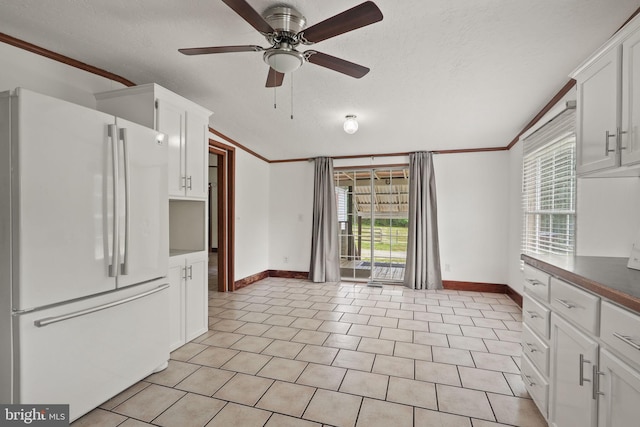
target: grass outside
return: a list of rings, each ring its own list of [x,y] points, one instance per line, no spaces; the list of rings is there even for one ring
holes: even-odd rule
[[[389,252],[405,252],[407,247],[408,228],[404,227],[384,227],[374,226],[374,238],[371,239],[371,233],[370,229],[362,229],[362,249],[371,250],[371,240],[374,241],[374,249],[377,253],[378,251]],[[354,240],[357,242],[358,237],[357,232],[354,236]]]

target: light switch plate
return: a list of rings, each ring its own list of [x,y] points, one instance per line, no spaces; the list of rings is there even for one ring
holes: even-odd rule
[[[638,236],[633,244],[630,257],[627,266],[629,268],[640,270],[640,232]]]

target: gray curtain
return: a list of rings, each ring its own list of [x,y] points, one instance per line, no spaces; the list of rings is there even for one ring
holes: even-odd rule
[[[339,252],[339,234],[333,168],[333,159],[321,157],[315,159],[315,161],[312,243],[309,279],[315,282],[336,282],[341,280]]]
[[[437,221],[436,185],[431,152],[417,152],[410,154],[409,177],[409,220],[407,258],[404,280],[404,285],[414,289],[442,289]]]

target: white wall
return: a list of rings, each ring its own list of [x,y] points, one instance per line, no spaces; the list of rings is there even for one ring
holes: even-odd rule
[[[438,204],[438,216],[442,274],[443,280],[463,281],[504,284],[508,281],[506,271],[508,227],[509,152],[504,151],[456,154],[443,154],[434,156]]]
[[[89,107],[94,109],[96,104],[93,94],[97,92],[123,88],[122,84],[26,51],[4,43],[0,43],[0,56],[2,60],[0,68],[0,91],[11,90],[20,87]]]
[[[308,272],[310,261],[313,206],[314,162],[304,161],[306,162],[274,163],[270,165],[269,237],[269,263],[270,269]]]
[[[520,259],[521,251],[523,219],[522,200],[522,174],[523,146],[522,142],[517,142],[509,151],[509,190],[508,211],[509,215],[508,228],[508,235],[507,272],[508,276],[507,283],[510,287],[522,295],[523,289],[523,273],[521,269],[521,263]]]
[[[269,207],[270,187],[269,164],[238,148],[236,152],[235,216],[235,281],[269,269]]]

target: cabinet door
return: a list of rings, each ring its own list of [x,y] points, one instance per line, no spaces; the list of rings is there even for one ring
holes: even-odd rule
[[[616,145],[616,140],[620,103],[620,78],[621,48],[614,48],[602,57],[577,77],[577,133],[578,149],[577,170],[579,174],[617,166],[619,161],[619,152]]]
[[[629,164],[640,162],[640,49],[640,33],[636,33],[623,43],[622,88],[622,105],[621,164]]]
[[[168,187],[169,196],[184,196],[186,183],[185,170],[184,144],[185,142],[185,113],[183,109],[177,107],[166,101],[160,99],[156,101],[157,105],[157,118],[156,122],[157,130],[165,134],[165,137],[168,143]]]
[[[206,252],[204,255],[196,255],[187,259],[187,277],[185,289],[186,313],[186,340],[189,341],[206,332],[208,328],[208,313],[207,282],[208,276],[207,271],[208,265]]]
[[[169,332],[170,352],[186,343],[185,334],[185,324],[184,320],[185,310],[184,290],[185,284],[184,277],[185,267],[184,262],[171,265],[168,270],[169,292]]]
[[[601,394],[599,398],[599,412],[598,427],[623,427],[637,425],[640,418],[640,372],[620,360],[607,351],[603,349],[600,353],[600,369],[599,390]]]
[[[208,158],[207,149],[208,143],[207,139],[208,129],[208,124],[207,119],[187,111],[186,122],[186,142],[185,146],[186,168],[186,195],[190,197],[194,197],[206,199],[208,192]]]
[[[598,346],[596,342],[554,313],[551,315],[551,379],[550,420],[553,427],[594,427],[596,423],[596,402],[593,398],[593,365],[597,366],[597,354]]]

